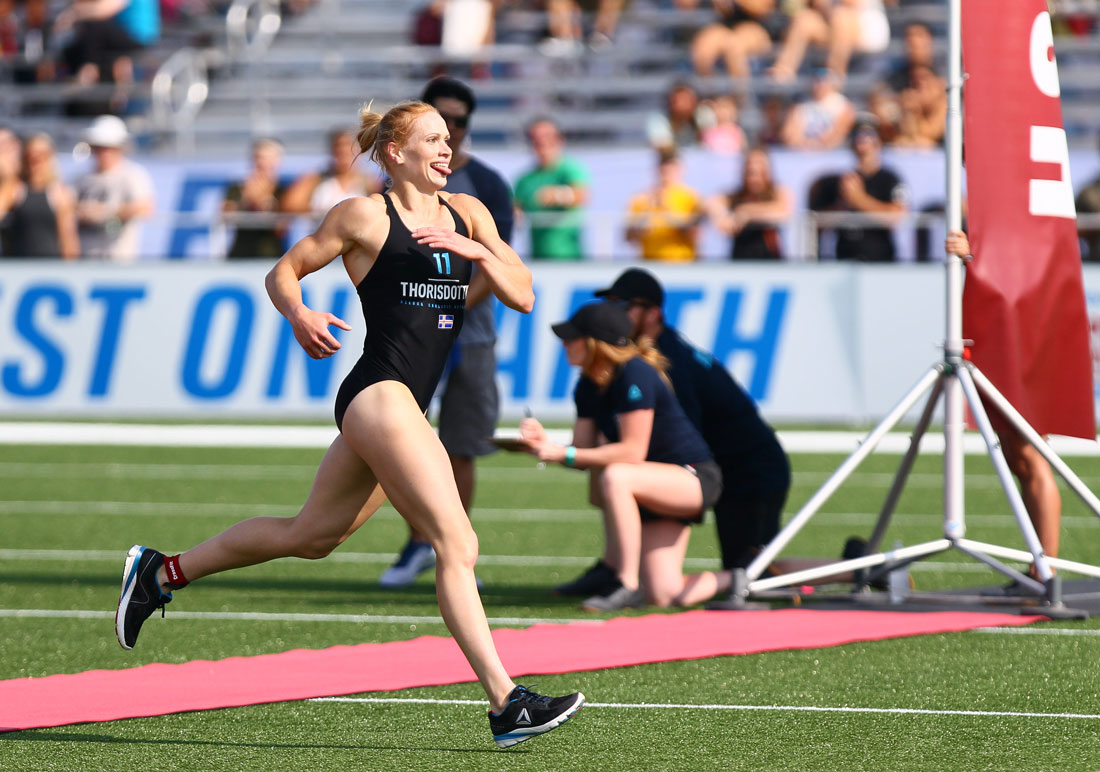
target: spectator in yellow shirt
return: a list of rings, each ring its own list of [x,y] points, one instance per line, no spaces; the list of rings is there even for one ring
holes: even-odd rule
[[[657,182],[653,188],[636,195],[631,199],[628,208],[626,240],[638,245],[643,259],[670,262],[690,262],[697,259],[697,244],[699,224],[703,214],[702,202],[698,193],[682,182],[683,166],[674,148],[662,148],[658,153]]]

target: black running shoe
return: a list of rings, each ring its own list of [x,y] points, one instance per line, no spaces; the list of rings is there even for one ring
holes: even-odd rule
[[[562,697],[552,697],[540,695],[521,685],[517,685],[510,694],[508,705],[500,714],[488,713],[489,720],[495,743],[502,748],[507,748],[554,729],[569,719],[585,702],[584,695],[578,692]]]
[[[554,595],[586,598],[597,595],[605,595],[615,590],[621,584],[615,570],[601,560],[597,560],[593,566],[573,581],[554,587],[552,591]]]
[[[165,556],[156,550],[135,544],[129,551],[126,559],[121,593],[116,613],[116,633],[121,646],[128,650],[133,648],[142,624],[158,607],[164,616],[164,605],[172,600],[172,593],[164,593],[156,579],[157,570],[163,563]]]
[[[645,605],[644,596],[640,588],[631,590],[620,583],[615,590],[607,594],[593,596],[581,602],[580,607],[586,611],[613,611],[631,608],[638,608]]]
[[[1016,580],[1013,580],[1005,585],[993,588],[989,588],[982,590],[979,594],[983,597],[1024,598],[1036,598],[1043,597],[1041,593],[1030,586],[1022,583]]]
[[[849,560],[864,557],[868,551],[868,542],[862,538],[853,536],[846,540],[842,553],[842,560]],[[885,589],[885,581],[880,578],[874,581],[869,580],[870,574],[866,567],[853,570],[854,581],[855,585],[867,585],[876,589]]]
[[[890,590],[891,577],[902,571],[902,580],[908,584],[909,590],[914,588],[913,577],[903,568],[891,570],[884,570],[884,566],[879,565],[868,568],[861,568],[853,571],[854,583],[858,585],[866,585],[877,590]],[[848,560],[863,557],[868,554],[868,542],[859,537],[851,537],[846,541],[842,554],[842,560]]]

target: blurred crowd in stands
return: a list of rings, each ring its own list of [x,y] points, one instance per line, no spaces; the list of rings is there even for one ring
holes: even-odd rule
[[[792,194],[773,176],[769,153],[762,145],[744,148],[741,183],[733,190],[704,199],[683,181],[680,157],[673,123],[657,145],[653,186],[630,198],[626,220],[626,239],[638,246],[638,256],[647,261],[688,262],[699,260],[699,227],[706,219],[729,238],[728,259],[777,260],[786,256],[778,228],[792,216]],[[842,174],[828,174],[816,180],[810,191],[811,209],[817,212],[847,213],[847,221],[831,231],[835,241],[835,257],[840,260],[893,261],[897,253],[890,227],[907,212],[907,189],[898,175],[882,165],[879,129],[873,120],[853,120],[846,130],[854,158],[853,168]],[[541,118],[529,127],[529,138],[534,158],[533,168],[516,181],[516,207],[530,222],[533,257],[558,260],[583,260],[582,218],[577,215],[588,199],[589,175],[582,165],[565,154],[564,137],[550,118]],[[675,89],[669,105],[680,100]]]
[[[153,180],[141,164],[127,156],[131,138],[123,120],[110,114],[96,117],[82,134],[82,144],[91,158],[89,167],[68,184],[60,178],[54,144],[48,135],[39,132],[22,139],[8,128],[0,127],[0,257],[86,259],[128,263],[139,259],[141,225],[154,214],[156,207]],[[276,138],[260,138],[253,143],[249,173],[225,188],[220,218],[234,233],[225,255],[227,259],[278,258],[286,250],[289,220],[301,216],[319,218],[332,206],[349,197],[381,191],[383,179],[360,168],[354,129],[333,129],[328,136],[329,160],[325,167],[286,181],[280,170],[284,149]]]
[[[61,111],[66,115],[91,116],[107,113],[122,115],[130,112],[135,81],[140,75],[142,51],[159,41],[163,20],[172,20],[185,11],[186,6],[173,0],[74,0],[60,5],[49,0],[0,0],[0,54],[14,84],[62,84],[66,87],[63,94],[41,102],[23,105],[23,111],[31,113]]]
[[[94,118],[82,134],[83,168],[69,183],[61,178],[54,141],[42,131],[21,137],[0,125],[0,258],[85,258],[129,263],[140,257],[140,228],[156,212],[154,182],[141,164],[128,156],[131,137],[123,120],[110,114]],[[662,143],[653,150],[652,184],[632,195],[621,217],[624,237],[642,260],[682,263],[715,258],[700,253],[700,230],[705,222],[728,239],[722,260],[800,259],[783,242],[781,231],[795,212],[792,191],[774,176],[769,149],[756,145],[742,147],[741,179],[722,193],[703,196],[684,181],[683,159],[675,143]],[[225,259],[275,259],[285,252],[296,217],[317,222],[332,206],[349,197],[383,191],[386,180],[359,155],[352,128],[336,128],[326,135],[327,159],[323,166],[292,177],[283,172],[284,145],[268,136],[253,142],[248,171],[225,187],[214,226],[230,234],[224,249]],[[850,170],[816,177],[809,190],[809,209],[822,220],[818,238],[831,240],[830,254],[838,260],[891,261],[900,258],[893,229],[909,211],[908,189],[899,175],[883,163],[879,125],[862,115],[849,130]],[[527,168],[512,181],[517,218],[529,231],[529,259],[573,262],[594,257],[585,252],[586,211],[593,179],[584,162],[568,154],[564,135],[551,117],[539,117],[528,126],[530,157]],[[1083,260],[1100,260],[1100,227],[1085,219],[1080,227]],[[1079,213],[1100,213],[1099,177],[1082,186],[1076,199]],[[917,259],[936,259],[927,233]]]
[[[23,114],[62,114],[70,116],[131,115],[147,108],[135,86],[139,82],[149,83],[161,58],[171,51],[155,51],[166,31],[191,28],[200,20],[223,18],[232,0],[0,0],[0,83],[10,81],[13,85],[56,84],[62,87],[61,94],[49,90],[45,98],[22,103]],[[305,12],[314,0],[283,0],[280,4],[283,15]]]
[[[54,143],[46,133],[36,133],[22,140],[7,128],[0,128],[0,254],[7,257],[85,259],[131,262],[139,257],[141,225],[155,210],[153,182],[143,167],[127,157],[128,131],[123,120],[114,115],[96,117],[84,134],[85,145],[93,163],[69,185],[60,177]]]
[[[947,107],[942,29],[918,19],[891,30],[889,11],[907,0],[651,0],[646,5],[705,18],[682,42],[683,69],[643,127],[653,154],[652,186],[636,192],[623,215],[625,237],[646,260],[689,261],[699,259],[699,229],[705,221],[729,238],[729,259],[779,259],[793,257],[780,239],[780,226],[792,217],[792,193],[773,175],[771,153],[776,148],[804,151],[851,150],[851,169],[814,180],[807,207],[828,223],[830,213],[845,213],[832,232],[837,259],[889,261],[897,255],[890,229],[911,209],[904,179],[882,162],[882,148],[934,148],[942,145]],[[48,0],[0,0],[0,53],[7,78],[15,84],[64,84],[40,107],[89,120],[86,138],[94,169],[67,184],[58,177],[54,143],[41,131],[20,137],[0,127],[0,255],[81,257],[134,259],[138,226],[154,209],[152,182],[138,164],[126,157],[132,137],[121,119],[136,111],[134,83],[143,73],[142,57],[169,26],[224,13],[228,0],[72,0],[60,6]],[[350,133],[338,129],[328,135],[329,165],[295,180],[284,180],[279,169],[285,149],[276,138],[255,139],[250,174],[226,190],[221,218],[234,234],[225,250],[228,257],[277,257],[285,246],[290,216],[317,216],[343,197],[379,191],[383,181],[358,166]],[[494,41],[498,15],[515,9],[544,13],[544,38],[534,47],[541,56],[556,58],[592,56],[617,47],[620,26],[632,11],[632,0],[432,0],[410,7],[411,43],[464,52],[475,59],[471,78],[492,77],[492,68],[476,66],[477,52]],[[589,172],[566,152],[566,135],[552,117],[538,117],[525,127],[532,158],[529,171],[513,180],[517,212],[528,222],[533,259],[583,260],[583,211],[589,199]],[[683,181],[682,153],[687,147],[741,160],[742,180],[729,191],[704,198]],[[1058,35],[1095,35],[1100,2],[1051,2]],[[1100,213],[1100,179],[1082,187],[1077,202],[1080,213]],[[1100,260],[1100,228],[1089,223],[1081,230],[1084,259]],[[752,92],[756,119],[750,127],[740,119],[747,108],[745,82],[768,84]],[[312,0],[288,0],[281,9],[288,14],[308,12]],[[854,76],[863,80],[857,95],[846,87]],[[36,110],[33,100],[21,103],[24,114]]]

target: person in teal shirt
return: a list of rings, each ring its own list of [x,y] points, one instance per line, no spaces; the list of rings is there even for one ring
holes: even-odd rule
[[[527,132],[530,145],[536,159],[536,166],[518,179],[515,186],[514,196],[517,208],[530,219],[530,255],[533,259],[578,260],[584,257],[582,242],[583,207],[587,203],[589,177],[587,169],[580,163],[563,155],[564,139],[557,125],[549,119],[541,118],[530,124]]]

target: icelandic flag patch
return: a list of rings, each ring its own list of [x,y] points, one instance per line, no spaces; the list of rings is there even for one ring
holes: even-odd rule
[[[454,315],[440,314],[438,317],[438,329],[452,329],[454,324]]]

